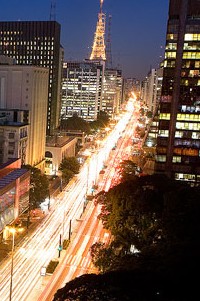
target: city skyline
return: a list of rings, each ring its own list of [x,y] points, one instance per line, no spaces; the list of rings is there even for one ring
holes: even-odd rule
[[[103,11],[106,15],[107,19],[106,26],[108,26],[108,16],[112,15],[111,24],[111,46],[113,66],[121,68],[124,77],[135,77],[139,79],[144,79],[150,69],[158,67],[163,55],[166,31],[168,8],[168,0],[161,1],[157,0],[148,1],[144,0],[134,3],[130,0],[126,1],[126,5],[122,5],[122,1],[116,0],[104,0],[103,7]],[[64,49],[65,55],[65,60],[82,60],[89,57],[91,50],[100,4],[99,0],[87,0],[87,2],[77,0],[66,3],[53,0],[56,4],[55,9],[51,12],[51,0],[39,1],[37,0],[28,2],[23,0],[18,2],[11,0],[9,2],[3,1],[1,6],[0,21],[32,21],[50,20],[50,13],[55,20],[61,24],[61,43]]]

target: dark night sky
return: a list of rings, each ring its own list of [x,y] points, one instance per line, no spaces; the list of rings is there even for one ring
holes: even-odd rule
[[[162,56],[165,43],[166,29],[168,13],[169,0],[104,0],[103,7],[103,12],[112,16],[111,27],[111,43],[113,65],[118,66],[122,69],[124,77],[135,77],[142,80],[147,74],[150,68],[157,68],[160,61],[160,56]],[[61,43],[64,48],[65,54],[65,59],[81,60],[88,57],[91,51],[100,4],[100,0],[56,0],[56,8],[55,13],[56,19],[61,25]],[[15,20],[27,21],[34,20],[39,21],[43,20],[45,21],[50,19],[50,14],[51,0],[1,0],[0,21],[17,21]]]

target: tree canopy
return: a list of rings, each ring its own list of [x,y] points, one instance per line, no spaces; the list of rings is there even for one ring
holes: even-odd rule
[[[101,205],[102,210],[99,216],[105,226],[111,233],[112,237],[110,245],[106,247],[103,243],[98,242],[92,246],[91,251],[92,261],[99,270],[100,275],[84,275],[70,282],[55,295],[54,301],[69,300],[113,300],[122,301],[126,300],[137,301],[155,300],[166,301],[186,301],[194,299],[198,291],[197,276],[200,265],[200,244],[199,240],[200,222],[200,187],[190,187],[188,184],[172,180],[164,176],[158,175],[153,175],[133,178],[123,182],[107,191],[100,192],[96,197],[96,203]]]
[[[102,219],[104,227],[110,230],[117,239],[126,235],[125,239],[129,244],[134,244],[137,249],[141,250],[162,242],[166,243],[181,241],[187,237],[187,233],[190,238],[196,232],[198,223],[197,215],[200,210],[198,199],[200,191],[198,188],[192,188],[179,182],[170,180],[167,178],[156,175],[150,176],[137,177],[130,181],[125,181],[114,187],[107,192],[101,192],[98,196],[96,201],[102,205],[102,210],[99,218]]]
[[[97,115],[97,119],[91,122],[90,123],[91,128],[95,130],[101,129],[102,128],[106,128],[104,127],[108,126],[110,119],[108,114],[104,111],[100,111]]]
[[[65,157],[60,164],[59,169],[61,172],[62,170],[62,177],[65,182],[67,182],[76,174],[78,174],[80,168],[80,164],[77,159],[76,157]]]
[[[23,167],[28,169],[29,171],[30,169],[30,183],[29,200],[30,208],[32,209],[36,208],[43,202],[45,198],[49,196],[49,181],[46,175],[41,172],[41,170],[30,165],[24,165]]]
[[[88,134],[93,130],[97,130],[103,128],[105,128],[109,123],[110,119],[108,114],[104,111],[100,111],[97,115],[97,119],[93,121],[89,122],[85,121],[84,119],[80,117],[79,117],[75,112],[73,116],[68,118],[69,119],[61,119],[61,124],[60,128],[66,130],[80,130]]]
[[[90,133],[91,129],[91,128],[88,122],[84,120],[84,119],[80,117],[76,114],[75,114],[71,117],[70,117],[67,119],[66,120],[64,119],[61,120],[61,125],[60,127],[65,130],[80,130],[86,133]]]

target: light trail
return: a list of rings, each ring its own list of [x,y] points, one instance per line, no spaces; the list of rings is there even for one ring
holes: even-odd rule
[[[109,133],[106,139],[96,152],[92,154],[87,164],[84,164],[75,180],[61,192],[55,200],[51,200],[51,206],[49,211],[43,221],[33,233],[29,233],[20,246],[16,248],[14,256],[13,284],[12,297],[12,301],[36,301],[39,293],[42,289],[43,281],[40,271],[41,267],[46,266],[54,258],[58,259],[58,248],[60,235],[62,235],[62,239],[68,239],[70,220],[72,233],[78,229],[78,231],[71,242],[66,252],[73,256],[66,256],[58,265],[68,267],[67,277],[62,280],[66,282],[83,273],[96,270],[91,263],[89,252],[89,247],[101,238],[104,242],[109,241],[109,236],[104,236],[105,232],[100,222],[97,218],[99,212],[99,208],[91,203],[88,204],[87,210],[84,214],[84,220],[80,222],[79,220],[83,215],[83,210],[86,199],[87,187],[89,191],[97,178],[100,171],[104,163],[108,161],[108,157],[113,147],[117,142],[122,133],[126,128],[129,121],[132,115],[131,111],[124,114],[117,124],[113,131]],[[10,260],[6,260],[1,266],[1,270],[0,291],[1,300],[5,301],[9,301],[10,275]],[[106,179],[111,179],[114,175],[114,171],[110,175],[107,167],[104,177],[104,182],[99,183],[99,189],[105,187]],[[52,277],[54,284],[58,281],[60,273],[55,273]],[[75,265],[71,266],[71,262],[76,254]],[[111,160],[113,165],[115,161],[111,154]],[[83,245],[80,244],[83,239]],[[77,226],[81,223],[81,227]],[[47,299],[40,299],[43,301]]]

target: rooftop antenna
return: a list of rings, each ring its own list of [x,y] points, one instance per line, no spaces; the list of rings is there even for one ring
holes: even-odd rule
[[[56,19],[56,0],[51,0],[50,15],[50,21],[55,21]]]
[[[106,64],[107,68],[111,68],[112,70],[112,59],[111,44],[111,21],[112,17],[113,16],[109,15],[108,24],[108,32],[106,44]]]

